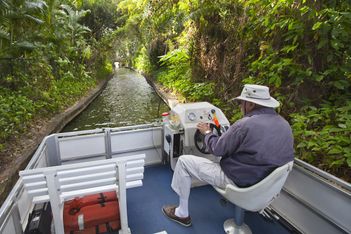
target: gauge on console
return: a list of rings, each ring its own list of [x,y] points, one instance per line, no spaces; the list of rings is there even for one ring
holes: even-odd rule
[[[188,114],[188,119],[191,121],[195,121],[196,119],[196,114],[192,112]]]

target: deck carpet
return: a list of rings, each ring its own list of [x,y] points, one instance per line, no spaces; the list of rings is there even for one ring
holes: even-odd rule
[[[234,213],[234,209],[232,204],[228,203],[224,206],[220,202],[221,197],[210,185],[193,188],[191,191],[189,203],[189,210],[192,220],[192,227],[184,227],[170,220],[164,216],[161,210],[162,206],[166,204],[178,204],[178,197],[175,192],[171,189],[170,185],[173,173],[169,166],[158,165],[156,166],[150,166],[145,168],[143,186],[137,188],[127,189],[128,220],[130,229],[133,234],[150,234],[165,231],[169,234],[218,234],[225,233],[223,229],[223,224],[226,219],[233,217]],[[277,222],[272,222],[265,220],[262,216],[257,213],[246,212],[245,222],[251,227],[253,234],[284,234],[290,232]]]

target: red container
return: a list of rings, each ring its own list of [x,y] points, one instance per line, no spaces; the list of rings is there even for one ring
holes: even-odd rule
[[[90,195],[84,197],[78,198],[76,198],[70,201],[65,202],[64,207],[64,209],[69,209],[70,211],[70,213],[75,213],[75,212],[83,207],[88,206],[95,204],[107,202],[112,201],[116,201],[118,200],[116,194],[116,192],[104,192],[106,193],[101,193]]]
[[[112,231],[120,229],[120,219],[119,206],[115,191],[107,193],[103,193],[86,196],[81,198],[77,198],[71,201],[65,203],[63,212],[65,233],[77,233],[81,234],[98,233],[103,233],[108,231],[108,230]]]

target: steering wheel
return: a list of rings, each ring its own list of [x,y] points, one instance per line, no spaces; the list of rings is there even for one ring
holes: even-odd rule
[[[207,147],[204,141],[205,139],[205,135],[201,133],[199,129],[197,129],[194,135],[194,142],[196,147],[200,152],[204,154],[208,154],[210,153],[207,149]],[[221,134],[220,127],[218,127],[212,123],[210,123],[210,127],[212,131],[215,129],[217,133],[215,133],[219,136],[221,136]]]

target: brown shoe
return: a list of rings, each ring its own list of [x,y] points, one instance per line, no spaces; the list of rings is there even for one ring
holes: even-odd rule
[[[182,225],[188,227],[192,225],[190,216],[183,218],[176,216],[175,213],[176,206],[167,205],[162,207],[162,211],[166,217],[167,216],[170,219]]]

